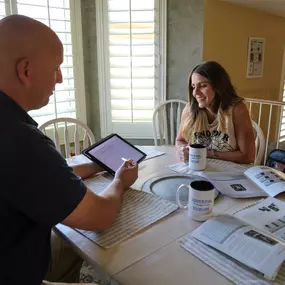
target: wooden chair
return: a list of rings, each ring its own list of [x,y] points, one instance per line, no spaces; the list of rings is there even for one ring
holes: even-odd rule
[[[266,161],[267,156],[273,149],[284,148],[285,138],[285,103],[280,101],[273,101],[260,99],[246,98],[245,97],[245,101],[249,109],[252,118],[263,132],[265,140],[265,149],[263,155],[263,161],[260,161],[260,164],[264,165]],[[251,94],[252,90],[247,93]]]
[[[183,109],[187,103],[187,101],[176,99],[174,100],[170,100],[166,101],[161,104],[154,110],[152,122],[153,124],[154,142],[156,146],[165,144],[168,145],[174,145],[176,136],[179,129],[180,124],[181,116]]]
[[[39,129],[45,134],[51,138],[54,142],[58,151],[61,152],[64,157],[68,158],[72,156],[70,149],[70,144],[74,142],[74,154],[77,155],[81,153],[81,149],[83,149],[95,143],[95,138],[92,132],[88,126],[84,123],[76,119],[72,118],[57,118],[48,121],[40,126],[39,125]],[[70,135],[70,132],[73,132],[73,135]],[[62,147],[64,145],[64,154]],[[81,141],[83,142],[81,148]]]

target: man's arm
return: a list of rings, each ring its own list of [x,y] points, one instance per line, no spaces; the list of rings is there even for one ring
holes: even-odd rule
[[[123,163],[119,170],[117,171],[113,181],[108,188],[98,195],[94,194],[89,188],[84,197],[75,209],[62,223],[69,226],[86,230],[101,231],[106,229],[111,226],[121,208],[124,190],[130,187],[136,181],[138,174],[138,167],[137,165],[129,169],[129,161]]]
[[[75,174],[75,175],[79,176],[83,179],[87,178],[99,172],[103,171],[103,169],[98,165],[96,163],[90,162],[91,163],[86,163],[78,165],[72,167]]]

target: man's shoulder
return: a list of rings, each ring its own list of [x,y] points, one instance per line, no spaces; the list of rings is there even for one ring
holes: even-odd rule
[[[34,125],[28,124],[24,122],[11,122],[7,125],[1,124],[0,129],[0,154],[5,156],[6,153],[10,153],[9,157],[10,156],[18,152],[14,150],[21,148],[23,152],[31,150],[36,153],[38,149],[39,150],[45,148],[55,149],[53,141],[46,136]]]
[[[0,129],[1,137],[7,141],[18,139],[32,140],[33,139],[48,139],[37,127],[36,125],[29,124],[25,122],[15,121],[10,122],[6,124],[4,123],[0,125]],[[2,139],[0,139],[1,143]]]

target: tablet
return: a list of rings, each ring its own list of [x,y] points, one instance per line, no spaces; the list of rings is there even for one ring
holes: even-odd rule
[[[98,164],[104,169],[110,173],[114,175],[115,173],[122,164],[124,159],[131,159],[139,163],[146,157],[146,154],[124,139],[117,134],[111,134],[103,139],[84,150],[83,150],[82,154]]]

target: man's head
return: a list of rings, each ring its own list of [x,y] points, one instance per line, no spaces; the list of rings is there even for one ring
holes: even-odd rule
[[[13,15],[0,20],[0,90],[6,93],[18,103],[21,107],[27,111],[40,108],[48,104],[49,98],[52,94],[56,84],[62,82],[62,76],[60,66],[63,61],[63,46],[56,34],[47,26],[33,19],[19,15]]]

